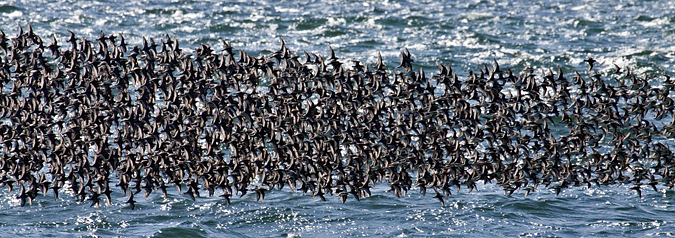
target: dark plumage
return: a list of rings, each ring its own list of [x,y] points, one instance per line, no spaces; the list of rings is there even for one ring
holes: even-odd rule
[[[587,62],[589,66],[588,67],[587,71],[591,71],[593,69],[594,65],[597,61],[590,57],[583,62]]]
[[[536,74],[530,67],[518,73],[500,66],[496,60],[460,78],[450,65],[439,64],[437,75],[414,67],[410,50],[401,50],[399,69],[389,72],[379,52],[373,68],[353,59],[353,68],[343,67],[332,46],[328,57],[305,52],[303,64],[281,38],[281,47],[268,55],[252,56],[240,49],[236,61],[233,47],[225,40],[219,53],[203,43],[191,53],[180,48],[178,40],[167,35],[158,45],[154,39],[143,37],[141,46],[128,46],[122,34],[101,34],[92,42],[69,31],[69,49],[60,47],[54,35],[46,48],[30,26],[10,40],[0,30],[0,46],[5,60],[0,60],[0,120],[13,122],[0,125],[0,183],[10,194],[15,186],[21,188],[15,196],[22,206],[51,189],[58,201],[60,188],[70,189],[81,202],[88,198],[97,208],[103,195],[108,206],[112,205],[111,193],[121,190],[132,210],[136,206],[135,195],[143,191],[146,198],[159,190],[166,199],[170,183],[192,200],[200,199],[200,190],[211,196],[220,189],[228,207],[233,195],[254,192],[259,203],[275,188],[307,193],[324,201],[329,193],[344,203],[351,195],[358,201],[370,198],[372,185],[385,181],[394,196],[405,197],[412,188],[425,195],[428,188],[433,188],[442,206],[454,187],[475,191],[479,182],[496,184],[509,196],[523,189],[525,198],[540,185],[559,194],[570,187],[634,183],[630,189],[642,196],[641,185],[674,187],[671,142],[663,139],[675,136],[675,105],[670,94],[675,85],[667,74],[663,80],[635,75],[628,67],[618,67],[607,76],[592,70],[596,61],[589,57],[587,74],[577,73],[568,81],[560,67]],[[43,59],[47,49],[54,59]]]

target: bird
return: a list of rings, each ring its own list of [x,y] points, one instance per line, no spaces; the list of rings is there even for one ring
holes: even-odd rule
[[[263,202],[265,197],[265,193],[266,189],[259,187],[255,187],[254,190],[256,193],[256,200],[259,202]]]
[[[620,67],[615,63],[614,62],[615,70],[614,72],[611,72],[616,75],[620,75],[622,73],[621,68],[622,67]]]
[[[641,199],[642,197],[642,193],[640,187],[640,185],[638,185],[631,187],[630,190],[635,190]]]
[[[589,66],[588,67],[587,71],[589,71],[589,72],[593,69],[594,65],[597,61],[592,58],[593,57],[589,57],[589,58],[584,60],[584,62],[587,62]]]
[[[432,198],[437,198],[440,202],[442,207],[443,205],[444,207],[444,200],[442,195],[437,191],[436,190],[436,195]]]
[[[136,201],[133,198],[133,193],[130,193],[129,199],[125,202],[130,205],[131,210],[134,210],[135,209],[135,205]]]

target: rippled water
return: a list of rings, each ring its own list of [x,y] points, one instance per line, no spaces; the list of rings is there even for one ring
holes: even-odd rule
[[[279,37],[283,38],[289,48],[299,54],[304,50],[327,55],[331,45],[342,60],[359,60],[373,65],[379,51],[390,68],[398,65],[400,51],[407,47],[413,55],[416,67],[423,67],[433,74],[437,63],[449,64],[461,75],[495,59],[503,66],[518,71],[526,67],[549,69],[559,66],[566,70],[586,71],[585,58],[592,57],[599,61],[598,70],[604,72],[614,68],[614,64],[629,67],[639,73],[674,75],[675,69],[675,3],[667,1],[519,1],[505,2],[489,1],[455,2],[435,1],[420,3],[416,1],[334,1],[301,2],[289,1],[228,2],[188,1],[62,1],[0,2],[0,28],[11,37],[17,34],[19,25],[30,24],[43,39],[55,34],[59,42],[65,42],[70,29],[79,37],[96,39],[102,30],[107,34],[122,32],[130,44],[140,44],[143,36],[161,38],[168,34],[179,39],[182,48],[193,49],[201,44],[211,45],[218,50],[224,49],[220,40],[227,40],[236,48],[254,55],[267,54],[279,48]],[[524,199],[522,190],[506,197],[500,189],[488,183],[469,195],[465,189],[447,198],[443,207],[431,196],[424,197],[415,190],[402,199],[386,192],[386,185],[375,186],[372,197],[340,204],[338,197],[328,197],[328,203],[288,190],[268,192],[264,203],[255,202],[255,193],[233,199],[230,208],[218,197],[201,197],[194,202],[173,189],[166,200],[156,193],[144,200],[140,197],[136,210],[130,210],[120,192],[113,193],[113,207],[90,208],[89,202],[76,203],[72,195],[63,194],[58,202],[51,197],[40,197],[29,206],[21,208],[15,194],[0,193],[0,236],[187,236],[235,236],[248,237],[271,236],[460,236],[643,236],[652,235],[671,236],[675,234],[675,209],[672,204],[675,192],[660,186],[658,192],[644,188],[642,198],[625,186],[568,189],[559,195],[542,187]]]

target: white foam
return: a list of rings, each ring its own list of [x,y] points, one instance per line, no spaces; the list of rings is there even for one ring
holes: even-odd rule
[[[10,13],[3,13],[3,16],[10,18],[18,18],[23,16],[23,12],[19,11],[14,11]]]

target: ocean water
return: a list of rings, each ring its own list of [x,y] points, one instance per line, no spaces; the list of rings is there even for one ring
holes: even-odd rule
[[[599,72],[611,71],[615,65],[631,68],[635,72],[657,76],[652,80],[663,80],[662,74],[675,76],[675,3],[666,1],[520,1],[423,2],[415,1],[239,1],[235,2],[181,1],[60,1],[0,1],[0,28],[9,36],[16,36],[19,24],[26,29],[28,23],[43,40],[54,34],[59,42],[65,42],[71,29],[78,37],[97,39],[101,31],[110,34],[122,32],[130,45],[140,45],[143,36],[159,39],[169,35],[178,39],[182,48],[189,51],[204,43],[222,51],[224,40],[252,55],[267,54],[279,49],[282,37],[289,49],[299,55],[304,51],[328,55],[330,45],[342,61],[359,60],[373,66],[379,52],[390,69],[399,64],[400,51],[406,48],[411,52],[415,67],[423,67],[428,74],[435,74],[437,63],[450,64],[461,76],[495,60],[517,72],[526,67],[534,68],[535,72],[560,67],[567,71],[585,71],[587,66],[583,60],[591,56],[600,62],[596,67]],[[166,200],[155,192],[145,200],[139,196],[135,211],[131,210],[118,190],[113,193],[113,206],[90,207],[90,202],[79,203],[71,194],[62,194],[57,202],[51,196],[39,197],[30,205],[21,208],[15,192],[9,194],[4,187],[0,193],[0,237],[144,236],[165,237],[332,237],[372,236],[393,237],[446,236],[547,236],[562,237],[633,236],[675,236],[675,191],[659,186],[656,191],[644,187],[642,199],[626,185],[566,189],[557,197],[554,191],[541,187],[524,199],[522,190],[506,197],[501,189],[491,184],[480,185],[478,191],[469,192],[464,188],[446,199],[444,207],[432,195],[424,196],[414,189],[401,199],[388,192],[386,184],[378,184],[373,190],[373,196],[359,200],[350,199],[342,205],[337,197],[327,197],[327,202],[286,189],[269,191],[263,203],[257,202],[254,194],[233,198],[230,207],[219,197],[200,197],[195,202],[172,187]]]

